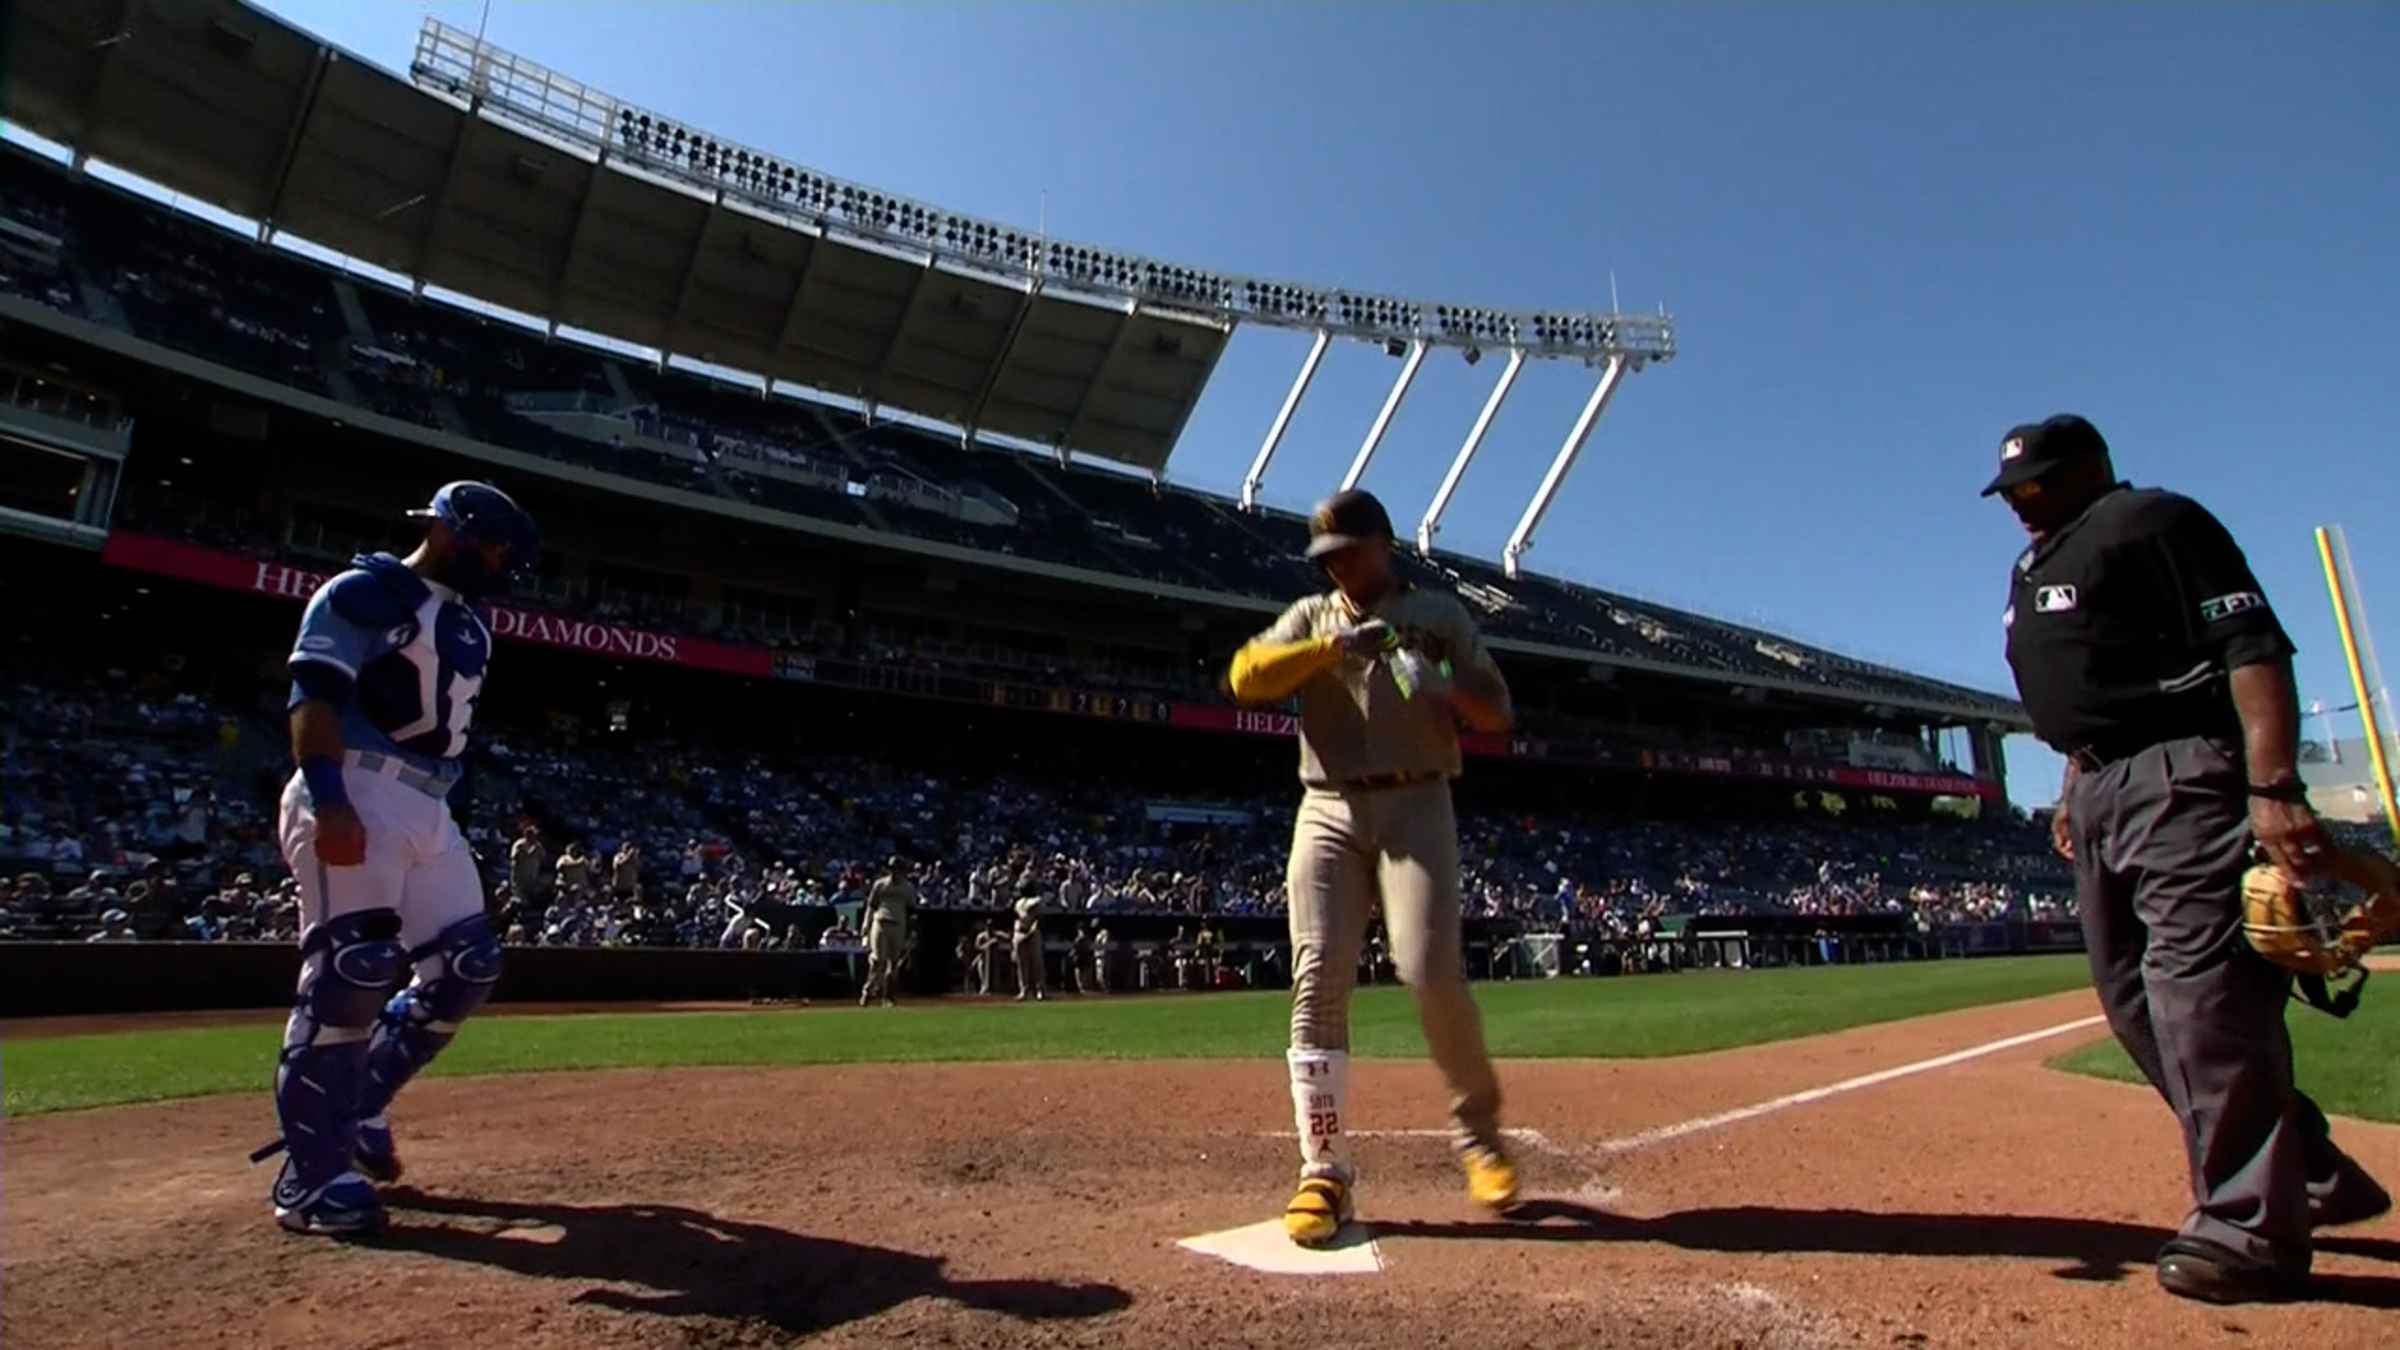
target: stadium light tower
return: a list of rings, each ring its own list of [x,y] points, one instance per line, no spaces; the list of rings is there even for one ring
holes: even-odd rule
[[[1319,329],[1295,379],[1262,444],[1242,484],[1240,502],[1244,511],[1255,511],[1267,468],[1300,402],[1308,389],[1330,343],[1332,334],[1329,330]]]
[[[1334,337],[1372,344],[1405,361],[1341,483],[1359,484],[1431,348],[1457,348],[1471,365],[1485,352],[1507,352],[1509,362],[1418,528],[1418,545],[1429,549],[1444,512],[1526,360],[1574,360],[1604,368],[1599,385],[1510,540],[1503,564],[1514,575],[1540,521],[1625,372],[1677,355],[1674,321],[1663,313],[1573,310],[1514,311],[1218,271],[1008,225],[825,173],[608,94],[428,16],[409,70],[414,84],[462,113],[440,170],[420,186],[426,213],[410,270],[416,281],[472,278],[473,259],[460,257],[432,228],[482,152],[526,136],[584,159],[587,180],[553,270],[552,310],[567,307],[568,274],[587,249],[581,219],[603,174],[638,226],[684,249],[675,295],[633,319],[670,333],[696,324],[731,331],[746,319],[714,312],[703,276],[756,264],[762,226],[783,225],[809,242],[767,251],[796,263],[777,336],[747,353],[764,378],[850,393],[873,407],[883,401],[958,427],[969,442],[989,432],[1118,461],[1160,477],[1230,335],[1242,324],[1308,331],[1312,343],[1241,484],[1240,507],[1256,511],[1267,470]],[[994,340],[984,323],[962,337],[945,308],[903,302],[896,316],[870,325],[882,357],[863,362],[809,341],[813,326],[862,321],[833,297],[871,290],[896,256],[920,263],[919,287],[938,270],[965,286],[996,286],[1028,296]],[[1099,365],[1073,378],[1043,367],[1018,338],[1084,330],[1092,305],[1124,313]],[[695,194],[709,205],[696,239],[678,233]],[[900,379],[895,366],[918,347],[945,354],[942,369],[920,360]]]
[[[1341,484],[1341,490],[1347,491],[1357,486],[1378,446],[1415,377],[1428,349],[1427,344],[1421,339],[1408,344],[1403,365],[1380,410],[1372,423]]]
[[[1526,360],[1525,352],[1521,348],[1511,350],[1505,367],[1444,476],[1418,527],[1416,538],[1420,554],[1430,554],[1433,549],[1433,540],[1440,527],[1440,520]]]
[[[1505,545],[1502,562],[1505,573],[1512,579],[1520,575],[1521,558],[1533,541],[1534,532],[1566,478],[1585,443],[1630,367],[1627,356],[1620,354],[1609,357],[1593,391]]]

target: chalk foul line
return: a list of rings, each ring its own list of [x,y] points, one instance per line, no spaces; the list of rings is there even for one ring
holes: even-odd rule
[[[1991,1042],[1733,1109],[1600,1142],[1591,1151],[1606,1155],[1624,1154],[1699,1133],[1964,1062],[2102,1024],[2106,1018],[2097,1014]]]
[[[2102,1024],[2106,1018],[2097,1014],[2086,1017],[1737,1108],[1598,1142],[1579,1150],[1561,1145],[1538,1129],[1504,1128],[1502,1136],[1540,1153],[1569,1158],[1580,1152],[1613,1156],[1631,1152],[1832,1097],[1943,1068]],[[1370,1129],[1349,1131],[1354,1138],[1451,1138],[1452,1132],[1445,1129]],[[1297,1136],[1289,1131],[1268,1132],[1265,1137],[1289,1139]]]

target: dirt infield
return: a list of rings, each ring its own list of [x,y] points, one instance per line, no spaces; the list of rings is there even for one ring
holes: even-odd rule
[[[2090,1016],[2091,997],[2079,993],[1677,1061],[1510,1063],[1504,1073],[1534,1201],[1516,1223],[1470,1213],[1439,1139],[1399,1133],[1363,1136],[1361,1206],[1386,1265],[1380,1274],[1302,1278],[1261,1275],[1180,1249],[1176,1240],[1273,1217],[1292,1163],[1288,1101],[1274,1061],[630,1071],[424,1081],[399,1114],[412,1183],[393,1191],[394,1229],[373,1245],[293,1238],[274,1228],[243,1152],[273,1130],[264,1096],[71,1113],[5,1122],[6,1242],[0,1340],[10,1345],[532,1346],[919,1345],[1925,1346],[2370,1345],[2388,1342],[2400,1300],[2400,1223],[2388,1218],[2321,1240],[2318,1297],[2292,1306],[2214,1310],[2170,1299],[2153,1284],[2148,1262],[2183,1207],[2183,1165],[2170,1116],[2150,1093],[2051,1072],[2040,1062],[2095,1033],[2067,1033],[1665,1138],[1671,1127]],[[1439,1086],[1421,1063],[1360,1064],[1353,1117],[1362,1132],[1437,1125]],[[2344,1144],[2385,1174],[2400,1170],[2400,1128],[2341,1123]]]

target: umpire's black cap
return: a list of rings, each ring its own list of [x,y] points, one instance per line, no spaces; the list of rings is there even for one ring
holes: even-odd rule
[[[2090,422],[2078,415],[2061,412],[2038,423],[2021,425],[2008,431],[2001,441],[1999,474],[1982,490],[1985,497],[2043,476],[2067,464],[2108,454],[2106,442]]]
[[[1338,492],[1318,504],[1311,513],[1311,538],[1306,554],[1312,561],[1371,540],[1393,540],[1394,532],[1388,512],[1374,495],[1360,488]]]

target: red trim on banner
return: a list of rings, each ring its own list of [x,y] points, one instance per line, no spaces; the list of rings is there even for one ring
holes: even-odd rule
[[[1288,737],[1298,735],[1298,720],[1294,715],[1280,711],[1178,703],[1171,708],[1169,725],[1183,729]],[[1475,756],[1508,757],[1512,755],[1512,742],[1506,737],[1467,733],[1460,736],[1462,752]]]
[[[773,675],[773,653],[765,648],[740,646],[502,604],[481,606],[496,637],[605,656],[762,677]],[[102,552],[103,563],[233,590],[304,602],[334,574],[163,539],[119,532],[111,535]]]
[[[1169,725],[1183,729],[1277,736],[1295,736],[1298,731],[1297,719],[1291,714],[1278,711],[1177,703],[1171,709]]]

